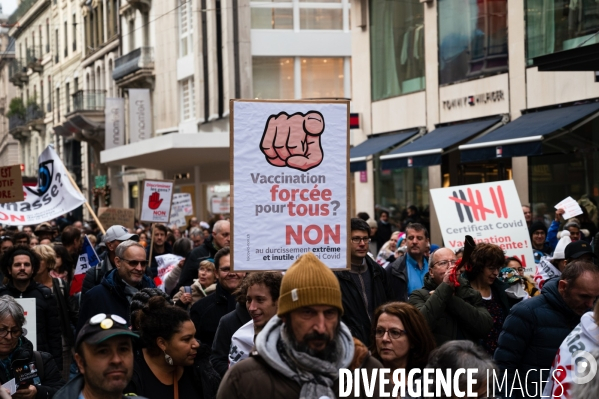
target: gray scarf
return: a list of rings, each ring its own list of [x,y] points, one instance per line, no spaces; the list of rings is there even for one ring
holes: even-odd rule
[[[287,377],[295,381],[301,386],[300,399],[336,398],[332,387],[339,374],[339,369],[348,367],[353,359],[354,351],[353,339],[349,330],[344,324],[340,322],[339,334],[336,338],[336,351],[334,364],[330,362],[311,356],[307,353],[295,351],[289,341],[284,331],[283,321],[277,316],[273,316],[256,338],[255,342],[257,351],[270,366]],[[283,351],[278,350],[282,347]]]

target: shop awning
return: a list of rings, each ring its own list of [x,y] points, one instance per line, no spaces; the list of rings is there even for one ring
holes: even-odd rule
[[[366,162],[370,156],[395,146],[409,139],[419,132],[418,128],[405,131],[388,134],[374,136],[370,136],[367,140],[350,149],[350,172],[366,171]]]
[[[590,120],[599,115],[599,101],[593,103],[550,109],[527,113],[510,123],[481,137],[475,139],[467,144],[459,146],[462,162],[471,162],[510,157],[538,155],[542,154],[542,142],[570,132]]]
[[[440,164],[443,154],[447,152],[450,148],[496,125],[501,121],[501,117],[487,119],[466,123],[440,127],[421,137],[409,144],[395,150],[388,154],[381,157],[381,169],[394,169],[410,167],[421,167]]]
[[[539,71],[597,71],[599,60],[599,42],[594,44],[584,45],[581,47],[577,47],[533,58],[533,66],[537,66]]]

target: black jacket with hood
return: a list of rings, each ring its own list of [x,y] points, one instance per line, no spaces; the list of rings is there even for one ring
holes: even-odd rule
[[[228,369],[229,363],[228,357],[229,355],[231,345],[232,337],[236,331],[251,320],[251,318],[245,304],[237,303],[235,310],[227,314],[221,318],[216,332],[212,346],[212,352],[210,359],[216,371],[223,377]]]

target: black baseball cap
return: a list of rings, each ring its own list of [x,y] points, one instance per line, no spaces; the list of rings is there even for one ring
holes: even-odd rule
[[[78,348],[83,341],[94,346],[114,337],[123,335],[135,338],[139,338],[139,336],[129,330],[125,319],[118,315],[99,313],[88,320],[82,328],[77,336],[75,348]]]
[[[572,242],[566,246],[564,253],[566,259],[577,259],[584,255],[589,254],[595,258],[597,257],[593,252],[590,244],[582,240]]]

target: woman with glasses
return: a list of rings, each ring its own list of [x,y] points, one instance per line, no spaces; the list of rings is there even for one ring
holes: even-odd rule
[[[507,257],[505,263],[505,267],[513,269],[520,277],[521,279],[520,281],[524,289],[530,297],[536,296],[540,294],[540,290],[537,289],[533,280],[529,276],[525,275],[523,266],[521,262],[518,258],[514,257]]]
[[[505,320],[512,305],[519,301],[510,299],[507,295],[505,291],[509,286],[498,280],[500,270],[504,267],[505,261],[505,256],[503,250],[497,245],[486,243],[479,243],[475,247],[465,266],[466,270],[464,274],[473,288],[481,294],[483,302],[493,319],[493,325],[489,333],[486,338],[482,339],[480,343],[492,357],[497,347],[497,341]]]
[[[435,347],[434,338],[422,314],[413,306],[404,302],[391,302],[381,306],[376,310],[373,318],[372,339],[371,351],[374,357],[380,361],[385,368],[396,369],[405,369],[406,376],[412,368],[423,368],[426,364],[430,353]]]
[[[23,327],[25,323],[24,311],[21,305],[16,302],[14,298],[3,295],[0,299],[0,384],[4,384],[15,378],[15,369],[20,367],[33,365],[37,371],[36,376],[31,379],[29,383],[23,384],[22,388],[12,395],[12,399],[51,398],[64,384],[61,379],[61,375],[51,355],[45,352],[38,352],[33,350],[33,345],[25,336]]]
[[[133,376],[130,383],[124,391],[128,394],[134,394],[152,399],[190,399],[215,398],[220,382],[220,377],[213,368],[209,359],[209,349],[202,347],[195,338],[196,329],[187,312],[180,308],[169,304],[163,296],[155,296],[149,299],[147,306],[137,313],[135,323],[139,325],[139,333],[143,348],[136,355]]]

